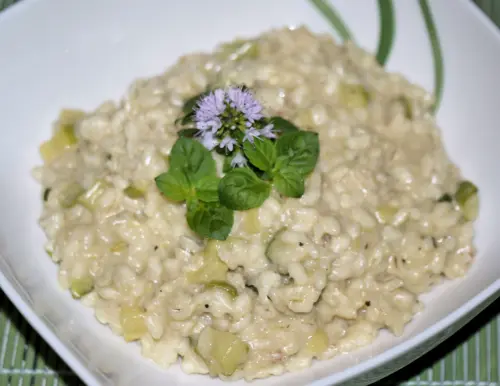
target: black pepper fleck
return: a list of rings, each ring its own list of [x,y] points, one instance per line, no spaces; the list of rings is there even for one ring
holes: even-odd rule
[[[364,247],[365,251],[366,250],[369,248],[369,244],[367,242]]]
[[[158,245],[155,245],[154,248],[155,252],[156,251],[159,249]]]
[[[300,247],[304,246],[304,243],[303,242],[299,242],[298,244]]]
[[[205,308],[207,308],[208,310],[209,306],[208,304],[207,304],[205,304]]]
[[[371,302],[370,301],[366,301],[365,304],[368,308],[371,304]]]
[[[255,293],[258,294],[258,290],[256,286],[255,288],[255,286],[250,284],[246,284],[245,287],[250,289],[251,290]]]

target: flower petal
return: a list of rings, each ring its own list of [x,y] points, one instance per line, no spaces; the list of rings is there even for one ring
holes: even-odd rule
[[[220,142],[219,147],[222,148],[226,148],[228,151],[232,152],[237,143],[235,139],[234,139],[229,136],[227,136]]]
[[[208,130],[209,128],[216,131],[221,127],[220,115],[223,113],[226,107],[225,102],[225,92],[221,89],[217,89],[201,99],[195,112],[195,117],[196,125],[199,130]]]
[[[242,167],[246,165],[247,164],[247,160],[243,155],[241,152],[238,152],[231,161],[231,166],[234,167],[239,166],[237,167]]]
[[[244,139],[243,137],[243,142],[248,141],[253,144],[255,138],[259,137],[261,134],[259,131],[252,127],[245,131]]]
[[[209,150],[213,150],[219,143],[219,142],[215,137],[213,133],[209,131],[204,131],[201,135],[199,140],[202,145]]]
[[[275,138],[277,137],[275,132],[273,131],[274,127],[274,125],[272,124],[268,124],[260,130],[261,135],[267,138]]]
[[[241,89],[240,87],[231,87],[227,92],[227,98],[231,106],[239,111],[244,114],[248,121],[253,122],[262,118],[262,106],[254,97],[250,91]]]

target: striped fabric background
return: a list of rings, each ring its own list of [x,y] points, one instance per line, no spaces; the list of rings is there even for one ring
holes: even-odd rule
[[[390,377],[379,382],[377,386],[393,385],[414,386],[500,386],[500,314],[500,300],[489,307],[472,322],[455,335],[419,360]],[[82,384],[79,380],[56,354],[48,347],[0,291],[0,386],[78,386]],[[500,25],[500,0],[474,0],[491,17],[494,22]],[[20,0],[0,0],[0,11],[4,8]],[[449,1],[452,5],[452,0],[430,0],[434,1]]]

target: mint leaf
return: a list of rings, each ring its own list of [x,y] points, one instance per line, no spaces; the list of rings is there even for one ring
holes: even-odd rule
[[[281,155],[277,157],[275,165],[273,171],[276,172],[288,166],[290,159],[288,156]]]
[[[234,155],[232,155],[224,157],[223,166],[223,173],[227,173],[233,169],[231,163],[234,157]]]
[[[193,112],[199,101],[210,93],[210,90],[207,90],[190,98],[185,101],[182,110],[185,115],[187,115]]]
[[[191,183],[195,183],[203,177],[216,175],[216,165],[209,150],[207,149],[197,141],[193,139],[181,137],[176,142],[171,150],[170,159],[170,168],[182,171],[187,177]]]
[[[194,123],[195,114],[194,109],[192,112],[187,114],[183,117],[181,118],[180,123],[183,125],[187,125],[191,123]]]
[[[234,221],[234,215],[233,211],[220,205],[219,203],[206,203],[196,200],[188,202],[187,211],[187,221],[190,228],[200,236],[220,240],[226,240],[232,228]]]
[[[199,200],[206,202],[216,202],[219,200],[218,193],[218,187],[220,180],[215,176],[206,176],[197,181],[195,185],[196,195]]]
[[[238,168],[230,171],[223,177],[219,185],[219,199],[221,204],[230,209],[237,210],[246,210],[258,207],[269,197],[271,185],[270,184],[258,178],[253,171],[248,168]]]
[[[281,164],[290,167],[295,168],[298,172],[304,176],[312,172],[318,160],[319,154],[319,141],[317,133],[304,131],[286,133],[279,138],[276,144],[277,154]],[[275,167],[275,171],[280,170]]]
[[[195,110],[200,100],[211,92],[207,90],[188,99],[184,103],[182,109],[183,115],[175,120],[175,125],[186,126],[186,125],[194,123],[195,114]]]
[[[159,190],[169,199],[173,201],[181,202],[189,198],[192,194],[190,186],[189,181],[185,175],[181,171],[175,170],[169,170],[169,171],[158,176],[154,179]]]
[[[248,141],[244,142],[243,149],[245,155],[248,159],[252,165],[263,171],[271,171],[276,161],[276,148],[274,143],[270,140],[266,138],[259,138],[255,139],[253,144]]]
[[[198,129],[194,128],[184,128],[186,129],[179,130],[177,134],[180,137],[192,138],[198,131]]]
[[[274,185],[276,189],[281,195],[289,197],[298,198],[304,194],[305,188],[304,178],[303,177],[298,170],[292,167],[285,167],[276,174],[274,178]]]
[[[282,134],[286,134],[286,133],[299,131],[299,128],[289,121],[279,116],[275,116],[270,119],[270,123],[272,123],[274,127],[275,130]]]
[[[193,110],[192,112],[182,116],[178,118],[174,121],[174,124],[177,126],[186,126],[186,125],[194,123],[195,113]]]

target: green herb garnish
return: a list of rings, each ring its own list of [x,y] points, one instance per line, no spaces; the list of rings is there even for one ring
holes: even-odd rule
[[[202,237],[225,240],[230,234],[234,219],[233,210],[247,210],[260,207],[270,195],[273,187],[284,197],[300,198],[305,192],[305,178],[314,170],[319,156],[319,142],[317,133],[302,130],[282,117],[265,118],[261,113],[262,107],[253,97],[250,90],[242,85],[225,91],[220,89],[200,94],[187,100],[183,108],[183,116],[176,121],[182,125],[196,125],[196,128],[186,127],[178,131],[179,138],[174,145],[168,160],[169,170],[156,178],[157,187],[169,199],[175,202],[186,202],[186,219],[191,229]],[[222,179],[217,176],[212,150],[224,156]],[[195,112],[201,110],[200,115]]]

